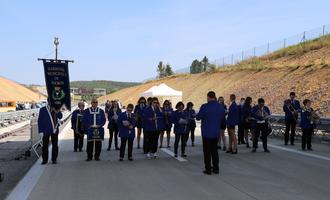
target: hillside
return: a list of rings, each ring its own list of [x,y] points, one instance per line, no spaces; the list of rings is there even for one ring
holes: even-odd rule
[[[108,94],[117,91],[121,89],[138,85],[141,83],[129,82],[118,82],[114,81],[98,80],[94,80],[92,81],[73,81],[70,83],[70,87],[73,88],[85,88],[89,89],[98,88],[105,88],[107,93]]]
[[[183,101],[186,102],[190,101],[194,102],[197,108],[206,101],[206,95],[207,91],[212,90],[216,92],[218,96],[224,96],[227,102],[231,93],[236,94],[238,98],[242,97],[251,96],[255,102],[260,97],[265,98],[266,102],[270,107],[273,113],[282,113],[283,100],[287,98],[290,91],[295,91],[300,101],[306,98],[313,100],[315,108],[320,108],[323,116],[330,116],[330,37],[322,37],[322,38],[286,48],[265,56],[258,58],[253,58],[233,66],[221,68],[214,72],[195,74],[178,75],[158,80],[150,81],[141,85],[124,89],[101,98],[101,102],[107,99],[120,99],[124,104],[131,103],[135,104],[140,94],[152,86],[164,83],[177,90],[183,90]]]
[[[0,86],[1,84],[0,91],[0,100],[15,100],[19,102],[28,102],[44,100],[46,97],[41,94],[35,92],[20,84],[0,76]]]

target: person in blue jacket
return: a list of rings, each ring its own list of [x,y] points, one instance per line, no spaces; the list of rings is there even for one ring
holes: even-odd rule
[[[191,142],[191,146],[194,147],[195,135],[196,122],[195,117],[196,119],[196,113],[194,109],[193,108],[194,104],[192,102],[188,102],[186,107],[185,111],[188,112],[189,116],[189,124],[188,126],[189,128],[187,140],[187,142],[189,138],[189,134],[190,134]]]
[[[241,112],[242,124],[244,131],[244,137],[247,149],[248,148],[250,148],[249,141],[248,136],[249,138],[249,131],[253,136],[252,121],[252,108],[251,103],[252,105],[252,99],[251,97],[247,97],[245,100],[243,107]]]
[[[185,110],[184,109],[184,105],[181,101],[177,103],[175,108],[177,109],[173,114],[172,121],[173,119],[174,127],[175,140],[174,147],[174,153],[176,158],[178,153],[178,147],[180,139],[181,141],[181,157],[187,157],[185,153],[185,149],[188,136],[189,132],[189,113]]]
[[[140,140],[142,132],[143,124],[142,117],[144,108],[146,107],[146,101],[145,97],[140,97],[137,103],[137,104],[134,109],[134,114],[137,120],[137,148],[140,149]]]
[[[60,122],[60,119],[62,119],[62,113],[54,108],[51,108],[48,104],[47,106],[40,108],[39,112],[38,121],[38,129],[40,134],[42,134],[42,144],[43,142],[42,151],[42,160],[43,160],[41,164],[43,165],[48,163],[48,157],[49,151],[48,153],[49,140],[51,137],[52,149],[52,155],[51,159],[53,164],[57,164],[58,150],[58,138]]]
[[[227,127],[229,138],[229,145],[228,149],[226,153],[238,154],[237,153],[237,139],[235,131],[235,127],[239,124],[239,108],[235,101],[236,101],[236,96],[233,94],[231,94],[230,97],[230,102],[231,102],[228,109],[227,123]]]
[[[145,108],[143,114],[143,125],[145,140],[145,145],[147,157],[149,160],[151,157],[156,158],[157,158],[158,141],[160,132],[164,130],[164,116],[159,104],[159,101],[157,97],[153,97],[151,103],[151,105]]]
[[[296,98],[296,94],[293,92],[291,92],[290,95],[290,99],[287,99],[284,104],[283,106],[283,110],[285,113],[285,123],[286,127],[285,131],[285,135],[284,139],[285,145],[288,145],[289,139],[290,137],[290,144],[293,145],[294,145],[295,135],[296,125],[298,118],[298,114],[301,110],[300,102],[299,101],[294,98]],[[290,131],[291,129],[291,133],[290,135]]]
[[[237,133],[238,132],[237,136],[238,140],[238,145],[242,144],[246,144],[245,140],[244,139],[244,130],[243,121],[242,112],[245,100],[245,98],[241,98],[240,103],[238,106],[239,108],[239,120],[238,129]]]
[[[95,148],[94,160],[99,161],[102,147],[102,142],[104,139],[104,130],[103,126],[105,125],[106,121],[105,113],[104,110],[98,107],[98,102],[96,98],[93,98],[91,102],[91,107],[86,109],[85,109],[84,113],[83,122],[86,132],[87,136],[87,157],[86,161],[91,161],[93,157],[94,146]]]
[[[71,128],[73,129],[74,135],[74,152],[77,152],[78,148],[80,153],[82,151],[84,140],[84,136],[85,132],[82,120],[83,120],[83,114],[85,105],[84,102],[79,102],[78,105],[78,109],[77,109],[74,111],[73,111],[71,119]]]
[[[227,126],[226,123],[227,123],[226,120],[226,116],[228,113],[227,106],[224,101],[224,99],[221,95],[218,99],[218,102],[224,107],[225,113],[223,120],[221,122],[220,127],[220,131],[218,143],[218,149],[221,149],[221,141],[222,143],[222,150],[225,151],[227,150],[226,145],[226,140],[225,131]]]
[[[167,148],[170,148],[170,135],[172,127],[172,117],[173,109],[170,101],[169,100],[165,100],[163,104],[163,108],[162,109],[164,116],[164,124],[165,128],[163,132],[162,130],[160,133],[160,147],[158,148],[162,148],[163,146],[163,137],[165,132],[166,132],[167,140]]]
[[[313,133],[315,126],[315,125],[312,120],[312,112],[314,111],[312,107],[311,106],[311,100],[307,99],[306,98],[303,102],[303,107],[301,110],[301,118],[300,125],[302,129],[302,146],[301,146],[303,151],[306,150],[306,143],[307,145],[307,150],[313,151],[312,150],[312,146],[311,142]]]
[[[217,149],[217,145],[219,136],[221,122],[224,118],[225,112],[224,108],[218,103],[216,97],[215,92],[209,91],[207,95],[207,103],[203,104],[200,109],[196,117],[197,120],[201,120],[201,130],[203,145],[204,161],[205,167],[204,174],[210,175],[212,172],[213,169],[213,173],[218,174],[219,172],[219,157]],[[211,166],[211,159],[212,163],[213,166]]]
[[[108,114],[108,122],[109,136],[110,134],[109,141],[107,151],[111,151],[112,141],[114,137],[115,149],[115,150],[119,150],[118,141],[118,134],[119,130],[117,121],[118,119],[118,117],[121,113],[121,109],[120,109],[117,101],[113,101],[112,103],[112,107],[109,109]]]
[[[253,125],[255,134],[253,140],[253,147],[252,152],[256,152],[256,150],[258,147],[258,140],[261,133],[264,152],[270,153],[269,149],[268,151],[267,142],[267,138],[269,134],[271,129],[270,130],[269,118],[271,114],[270,110],[266,105],[265,107],[265,102],[263,98],[259,98],[258,101],[258,105],[254,106],[252,109],[252,116],[255,120]]]
[[[133,144],[135,136],[135,128],[137,124],[137,122],[135,116],[132,112],[134,107],[133,104],[128,104],[126,111],[126,112],[121,113],[118,118],[119,134],[120,139],[121,137],[120,156],[119,161],[123,161],[125,153],[126,143],[128,144],[128,160],[133,161],[132,153],[133,149]]]

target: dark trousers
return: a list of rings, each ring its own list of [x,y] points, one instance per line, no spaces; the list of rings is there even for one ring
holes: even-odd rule
[[[119,132],[117,128],[113,129],[109,129],[109,133],[110,135],[109,140],[108,149],[111,149],[112,141],[114,136],[115,149],[116,148],[117,150],[118,146],[118,132]]]
[[[257,123],[254,131],[255,133],[255,135],[253,139],[253,148],[257,149],[258,147],[258,141],[261,133],[262,143],[263,141],[263,146],[264,150],[265,150],[269,149],[267,147],[267,141],[268,133],[267,135],[268,124],[266,123]]]
[[[178,147],[180,139],[181,139],[181,154],[185,154],[185,151],[186,143],[189,137],[189,134],[175,134],[174,150],[174,152],[176,155],[178,151]]]
[[[74,150],[77,151],[77,149],[82,150],[83,146],[84,139],[84,135],[76,134],[74,134]]]
[[[102,141],[97,141],[96,139],[94,143],[93,139],[92,141],[88,141],[87,144],[87,156],[90,160],[91,159],[93,158],[94,144],[95,142],[95,152],[94,157],[95,159],[99,159],[101,151],[102,145]]]
[[[244,128],[243,123],[239,123],[238,128],[238,143],[240,144],[244,143],[243,144],[245,143],[244,138]]]
[[[121,138],[120,153],[120,158],[124,158],[125,153],[126,143],[128,143],[128,158],[132,158],[133,143],[134,139],[132,138]]]
[[[158,131],[145,131],[144,136],[146,138],[144,142],[145,142],[146,153],[156,153],[158,148],[158,141],[160,132]]]
[[[289,140],[290,137],[290,143],[293,144],[294,144],[295,136],[296,124],[296,120],[292,119],[290,120],[286,120],[285,123],[286,127],[285,132],[285,144],[288,144]],[[290,129],[291,131],[291,136],[290,133]]]
[[[306,147],[306,142],[307,144],[307,149],[311,149],[312,147],[311,142],[312,138],[313,130],[312,128],[308,129],[303,128],[302,131],[302,149],[305,149]]]
[[[42,139],[43,144],[42,149],[42,158],[44,162],[48,162],[48,156],[49,152],[48,151],[49,144],[49,140],[51,137],[52,149],[52,161],[56,161],[57,160],[58,152],[58,134],[52,134],[48,135],[44,135]]]
[[[147,132],[146,134],[143,128],[143,151],[145,155],[147,152],[147,145],[146,147],[147,141],[146,143],[147,137]]]
[[[187,138],[187,142],[189,138],[189,133],[190,133],[191,142],[194,143],[195,139],[195,127],[190,127],[190,129],[188,134],[186,138]]]
[[[205,168],[207,171],[211,171],[212,167],[211,166],[211,159],[212,161],[213,170],[218,171],[219,169],[219,158],[217,146],[218,140],[218,138],[211,139],[207,138],[203,138],[203,146],[204,160]]]

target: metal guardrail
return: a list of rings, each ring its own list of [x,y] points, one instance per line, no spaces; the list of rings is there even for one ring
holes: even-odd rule
[[[34,116],[38,114],[39,109],[33,109],[29,110],[23,110],[19,111],[9,112],[0,113],[0,128],[8,126],[10,124],[14,124],[18,122],[29,120]]]

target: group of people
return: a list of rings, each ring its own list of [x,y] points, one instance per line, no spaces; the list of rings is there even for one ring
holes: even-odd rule
[[[110,151],[114,140],[114,150],[119,150],[119,162],[124,160],[126,146],[128,146],[128,160],[133,161],[132,153],[135,136],[137,136],[137,148],[142,147],[147,159],[157,158],[157,148],[163,148],[165,134],[166,138],[166,147],[170,148],[171,131],[172,127],[175,136],[174,145],[174,156],[178,156],[179,143],[181,143],[181,157],[187,157],[185,149],[190,135],[192,147],[195,143],[195,136],[196,120],[201,120],[201,131],[203,146],[205,174],[219,173],[219,162],[218,149],[222,149],[228,153],[237,154],[237,144],[244,144],[250,149],[249,134],[252,140],[252,153],[257,151],[259,137],[262,141],[264,152],[270,152],[267,146],[267,137],[272,131],[269,121],[271,114],[270,109],[266,106],[264,98],[259,98],[256,105],[252,105],[252,97],[241,98],[240,103],[236,104],[236,97],[233,93],[229,98],[230,103],[226,106],[224,97],[217,98],[215,92],[211,91],[207,93],[207,102],[200,107],[198,113],[195,112],[193,102],[188,102],[185,107],[184,102],[178,102],[173,110],[170,100],[164,100],[162,107],[157,97],[140,98],[135,106],[129,103],[123,113],[117,101],[108,101],[104,110],[98,107],[98,99],[92,99],[90,108],[85,109],[85,103],[80,102],[77,109],[72,113],[71,122],[74,133],[74,152],[82,151],[84,135],[87,135],[87,161],[95,160],[99,162],[104,136],[104,126],[107,119],[110,137],[107,150]],[[295,99],[295,94],[291,91],[290,99],[286,100],[283,107],[286,123],[285,142],[287,146],[290,137],[290,143],[294,146],[295,130],[299,112],[301,116],[300,124],[303,133],[302,142],[302,149],[312,150],[311,139],[315,124],[312,118],[314,112],[311,106],[311,101],[307,99],[303,101],[303,107],[301,107],[299,101]],[[40,109],[39,122],[39,132],[43,133],[43,164],[48,163],[48,149],[49,137],[51,137],[53,147],[52,160],[55,164],[58,152],[57,140],[58,130],[58,122],[61,116],[60,112],[52,110],[48,106]],[[225,135],[226,128],[229,136],[228,144]],[[143,140],[141,146],[141,136],[143,132]],[[120,137],[120,146],[117,138]],[[237,133],[236,137],[236,127],[238,128]]]

